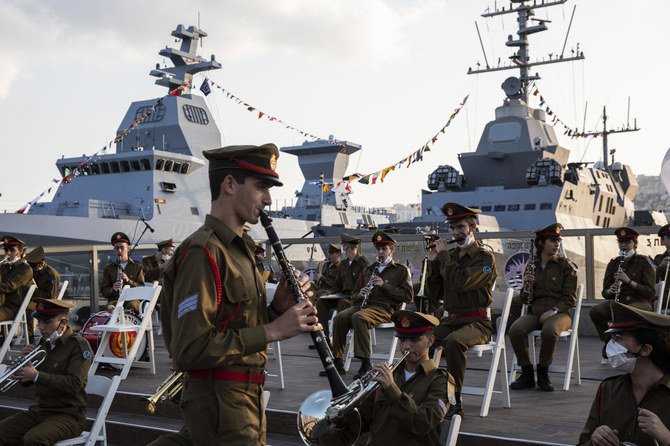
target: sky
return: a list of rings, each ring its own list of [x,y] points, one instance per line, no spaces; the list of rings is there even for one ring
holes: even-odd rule
[[[496,0],[208,0],[180,1],[1,0],[0,77],[0,153],[6,167],[0,178],[0,209],[14,211],[49,187],[59,175],[54,162],[59,158],[94,154],[113,137],[131,101],[157,98],[167,93],[147,74],[156,64],[165,62],[158,49],[176,44],[170,34],[177,24],[198,25],[208,34],[200,51],[206,59],[213,53],[224,68],[208,74],[210,78],[243,100],[297,128],[325,138],[329,135],[361,144],[364,150],[351,157],[348,172],[372,173],[402,159],[425,144],[443,125],[465,95],[470,94],[468,104],[419,164],[390,173],[382,185],[353,185],[352,201],[357,205],[380,206],[416,202],[430,172],[443,163],[458,167],[457,154],[475,150],[484,125],[494,117],[494,109],[505,99],[499,85],[517,70],[467,76],[467,68],[485,63],[474,22],[478,24],[490,66],[505,63],[512,52],[503,44],[515,28],[516,14],[487,19],[480,16]],[[563,5],[538,10],[538,18],[551,20],[549,31],[530,36],[532,58],[560,54],[574,5],[576,9],[565,53],[578,44],[586,60],[536,67],[542,79],[536,83],[548,106],[569,126],[597,130],[604,105],[612,128],[626,123],[629,97],[631,126],[635,117],[642,131],[611,137],[616,160],[631,165],[636,174],[659,175],[662,158],[670,145],[665,117],[670,97],[670,62],[665,55],[670,35],[665,18],[670,15],[670,1],[646,0],[643,8],[625,0],[571,0]],[[302,135],[261,118],[215,91],[206,100],[222,132],[222,145],[275,143],[279,146],[300,145],[305,139]],[[286,186],[272,190],[274,200],[280,205],[290,201],[303,182],[295,156],[282,154],[277,169]],[[572,150],[570,161],[597,161],[602,158],[601,140],[570,139],[559,125],[556,130],[562,145]],[[529,103],[538,106],[536,96]]]

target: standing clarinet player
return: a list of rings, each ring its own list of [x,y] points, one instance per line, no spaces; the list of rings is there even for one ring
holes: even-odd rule
[[[109,306],[115,306],[118,300],[122,289],[126,284],[131,287],[135,287],[144,285],[144,276],[142,264],[132,260],[129,256],[129,251],[130,239],[124,232],[116,232],[111,236],[111,241],[114,251],[117,256],[117,260],[109,264],[104,268],[103,275],[103,279],[100,286],[100,292],[102,297],[106,298]],[[127,307],[139,313],[139,301],[135,300],[126,302]]]
[[[275,170],[279,151],[273,143],[260,146],[230,146],[202,152],[209,161],[209,176],[212,201],[211,210],[203,225],[180,245],[165,270],[161,317],[166,346],[178,371],[186,372],[181,408],[185,426],[179,433],[166,436],[154,441],[151,445],[193,444],[201,446],[222,445],[266,445],[263,397],[267,343],[318,330],[316,311],[308,299],[296,303],[284,280],[279,285],[272,303],[268,308],[262,279],[255,265],[254,253],[243,238],[244,223],[257,224],[261,210],[271,205],[270,187],[282,185]],[[299,285],[305,290],[308,286],[306,276]]]
[[[615,230],[614,234],[617,238],[620,254],[609,262],[606,269],[603,286],[602,295],[606,300],[613,300],[642,310],[653,311],[653,301],[655,294],[655,271],[647,257],[636,253],[638,233],[632,229],[626,227],[622,227]],[[607,358],[605,351],[610,337],[606,332],[608,323],[611,319],[611,309],[610,302],[606,301],[592,307],[589,314],[600,338],[604,343],[602,351],[603,358]]]

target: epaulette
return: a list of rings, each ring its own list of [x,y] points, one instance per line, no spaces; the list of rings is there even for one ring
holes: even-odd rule
[[[643,257],[645,257],[647,261],[653,269],[656,269],[657,267],[655,263],[653,258],[650,257],[652,256],[647,255]]]
[[[75,339],[77,342],[81,350],[83,358],[86,359],[90,359],[92,356],[92,350],[87,340],[83,337],[77,334],[73,334],[71,337]]]
[[[434,369],[435,373],[437,373],[447,377],[449,376],[449,374],[447,370],[445,368],[437,367],[438,368]]]
[[[487,252],[493,253],[493,249],[490,245],[486,244],[481,241],[478,240],[477,242],[482,251]]]
[[[579,267],[572,261],[567,258],[563,257],[559,257],[559,259],[569,266],[575,273],[578,273],[579,269]]]
[[[189,245],[193,247],[205,247],[209,238],[210,238],[212,234],[212,230],[209,226],[203,225],[194,233],[189,237],[190,241]]]

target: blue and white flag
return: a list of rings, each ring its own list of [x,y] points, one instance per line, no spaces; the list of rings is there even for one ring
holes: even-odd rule
[[[206,96],[210,94],[211,92],[210,84],[208,78],[205,78],[201,86],[200,87],[200,91]]]

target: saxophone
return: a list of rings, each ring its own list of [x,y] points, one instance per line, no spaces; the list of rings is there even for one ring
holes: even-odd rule
[[[537,255],[537,248],[535,245],[536,238],[536,234],[534,233],[531,239],[531,246],[530,257],[528,265],[526,271],[530,270],[534,275],[536,267]],[[533,297],[534,287],[534,282],[528,282],[524,281],[523,291],[525,299],[525,304],[530,305],[532,301]],[[524,276],[525,279],[525,273]]]

